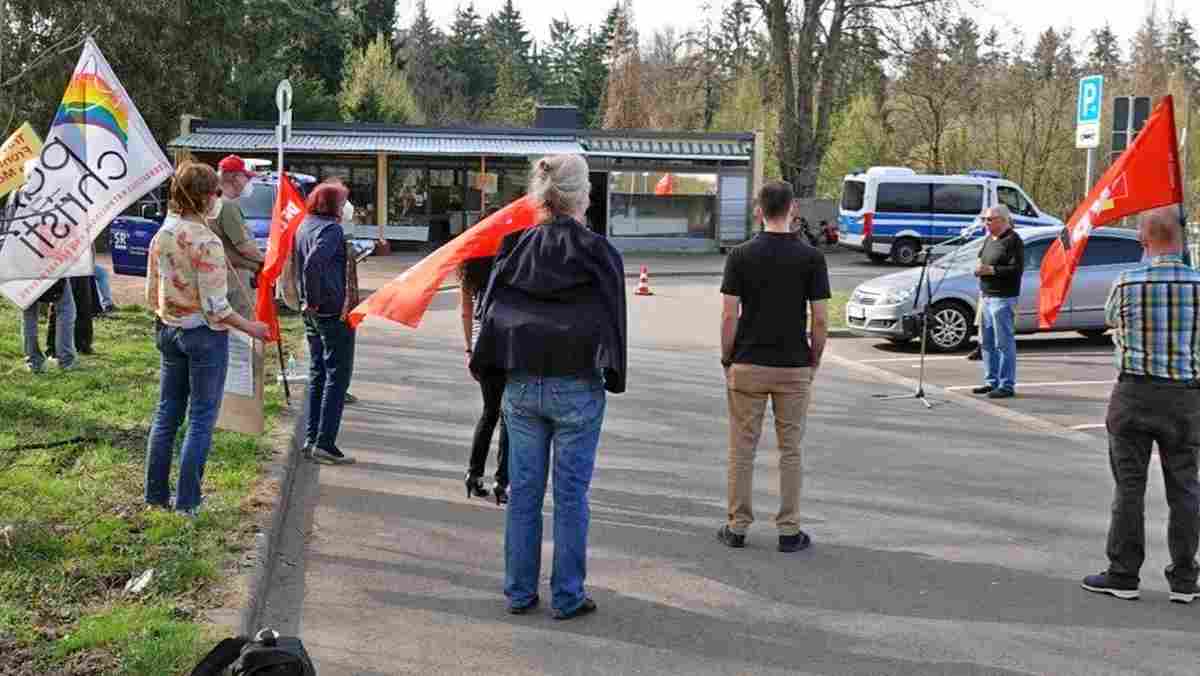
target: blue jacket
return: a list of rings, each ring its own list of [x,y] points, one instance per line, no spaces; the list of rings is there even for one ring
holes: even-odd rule
[[[603,371],[607,390],[617,394],[626,390],[627,338],[624,266],[621,256],[607,240],[567,217],[505,237],[497,256],[491,281],[482,301],[482,325],[469,366],[478,375],[493,368],[549,376],[573,376]]]
[[[346,251],[343,228],[336,220],[325,217],[310,215],[302,224],[296,234],[294,249],[300,299],[307,307],[315,307],[319,315],[341,315],[345,304],[346,284]]]

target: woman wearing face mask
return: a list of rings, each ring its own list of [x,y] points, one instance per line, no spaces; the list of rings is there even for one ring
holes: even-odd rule
[[[227,297],[227,266],[222,243],[203,222],[218,198],[218,177],[207,164],[185,163],[178,168],[171,189],[168,217],[149,245],[146,304],[156,315],[156,344],[161,354],[160,399],[150,432],[147,451],[145,499],[147,504],[167,508],[170,496],[168,483],[176,434],[187,414],[188,428],[182,447],[175,510],[194,517],[200,507],[202,478],[223,393],[228,359],[228,328],[235,328],[262,340],[269,330],[264,323],[249,320],[233,310]]]
[[[235,155],[230,155],[219,162],[219,178],[221,196],[208,215],[207,224],[222,242],[229,269],[228,289],[230,301],[235,311],[244,316],[253,316],[256,296],[251,290],[253,286],[252,281],[261,270],[264,258],[246,224],[239,200],[248,198],[255,188],[251,180],[256,174],[249,169],[243,159]]]

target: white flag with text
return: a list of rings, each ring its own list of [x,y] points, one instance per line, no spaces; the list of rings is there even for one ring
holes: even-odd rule
[[[173,169],[146,124],[94,41],[88,38],[39,155],[27,172],[25,184],[14,193],[7,208],[0,212],[0,283],[0,292],[24,309],[30,306],[59,278],[93,274],[92,243],[116,216],[169,177]]]

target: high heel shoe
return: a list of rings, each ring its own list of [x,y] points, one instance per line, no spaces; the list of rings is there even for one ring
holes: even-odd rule
[[[494,494],[497,505],[503,505],[508,503],[509,499],[508,497],[507,486],[498,484],[494,485]]]
[[[484,488],[481,477],[475,476],[468,473],[465,479],[465,485],[468,499],[475,497],[485,498],[489,495],[488,491]]]

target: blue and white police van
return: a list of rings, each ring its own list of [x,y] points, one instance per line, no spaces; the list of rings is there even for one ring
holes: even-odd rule
[[[922,249],[958,237],[988,207],[1005,204],[1012,214],[1015,227],[1044,226],[1063,226],[1062,221],[1043,212],[1017,184],[992,171],[972,171],[962,175],[922,175],[909,168],[895,167],[873,167],[865,171],[849,174],[844,178],[838,223],[839,244],[863,252],[874,261],[883,262],[889,258],[901,265],[915,264]]]

